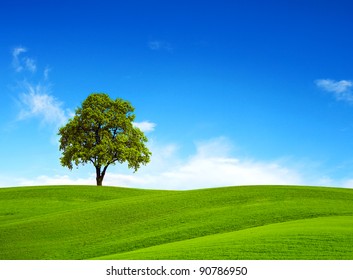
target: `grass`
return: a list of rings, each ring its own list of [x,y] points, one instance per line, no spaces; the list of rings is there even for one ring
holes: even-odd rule
[[[351,217],[343,217],[327,217],[302,220],[269,225],[226,233],[216,234],[208,236],[182,241],[159,245],[126,253],[114,254],[109,256],[105,256],[97,259],[197,259],[201,258],[206,259],[295,259],[352,259],[352,250],[353,238],[352,234],[353,220]]]
[[[39,187],[7,188],[0,189],[0,259],[340,259],[353,259],[353,189],[348,189],[296,186],[256,186],[230,187],[185,191],[165,191],[132,189],[112,187],[72,186],[45,186]]]

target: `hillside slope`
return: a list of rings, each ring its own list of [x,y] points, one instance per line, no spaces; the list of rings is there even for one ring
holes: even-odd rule
[[[324,217],[286,222],[273,224],[225,233],[217,234],[181,241],[164,244],[125,253],[115,254],[98,258],[99,259],[180,259],[260,259],[308,259],[352,259],[352,251],[353,237],[352,232],[353,224],[353,220],[352,216],[335,216],[331,217]]]
[[[162,191],[131,189],[111,187],[76,186],[49,186],[0,189],[0,259],[91,259],[95,258],[110,259],[267,259],[353,259],[353,190],[332,188],[281,186],[258,186],[230,187],[185,191]]]

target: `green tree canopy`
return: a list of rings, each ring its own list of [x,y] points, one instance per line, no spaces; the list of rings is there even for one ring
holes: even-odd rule
[[[150,160],[151,153],[145,145],[147,138],[141,130],[132,124],[135,118],[133,106],[127,101],[120,99],[112,100],[106,93],[91,93],[76,111],[74,117],[69,120],[66,125],[60,128],[58,134],[60,137],[60,152],[62,150],[61,165],[72,169],[74,165],[92,163],[96,170],[96,179],[97,185],[101,186],[108,166],[113,165],[117,162],[122,163],[127,162],[129,168],[133,168],[135,173],[141,164],[147,164]]]

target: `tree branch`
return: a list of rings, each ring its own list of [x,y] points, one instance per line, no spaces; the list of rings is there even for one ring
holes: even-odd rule
[[[107,164],[103,169],[102,173],[101,171],[101,176],[104,177],[105,175],[105,173],[107,169],[110,164]]]

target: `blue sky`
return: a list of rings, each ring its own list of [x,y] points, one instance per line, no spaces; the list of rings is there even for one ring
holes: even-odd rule
[[[249,184],[297,184],[353,187],[353,36],[352,1],[254,1],[66,1],[29,1],[5,0],[0,2],[0,112],[0,154],[0,186],[56,184],[95,184],[93,166],[86,166],[70,171],[60,166],[57,131],[67,120],[86,97],[93,92],[106,92],[113,98],[125,98],[135,106],[136,122],[146,133],[152,153],[151,163],[134,174],[125,165],[109,167],[104,184],[148,188],[181,189]]]

